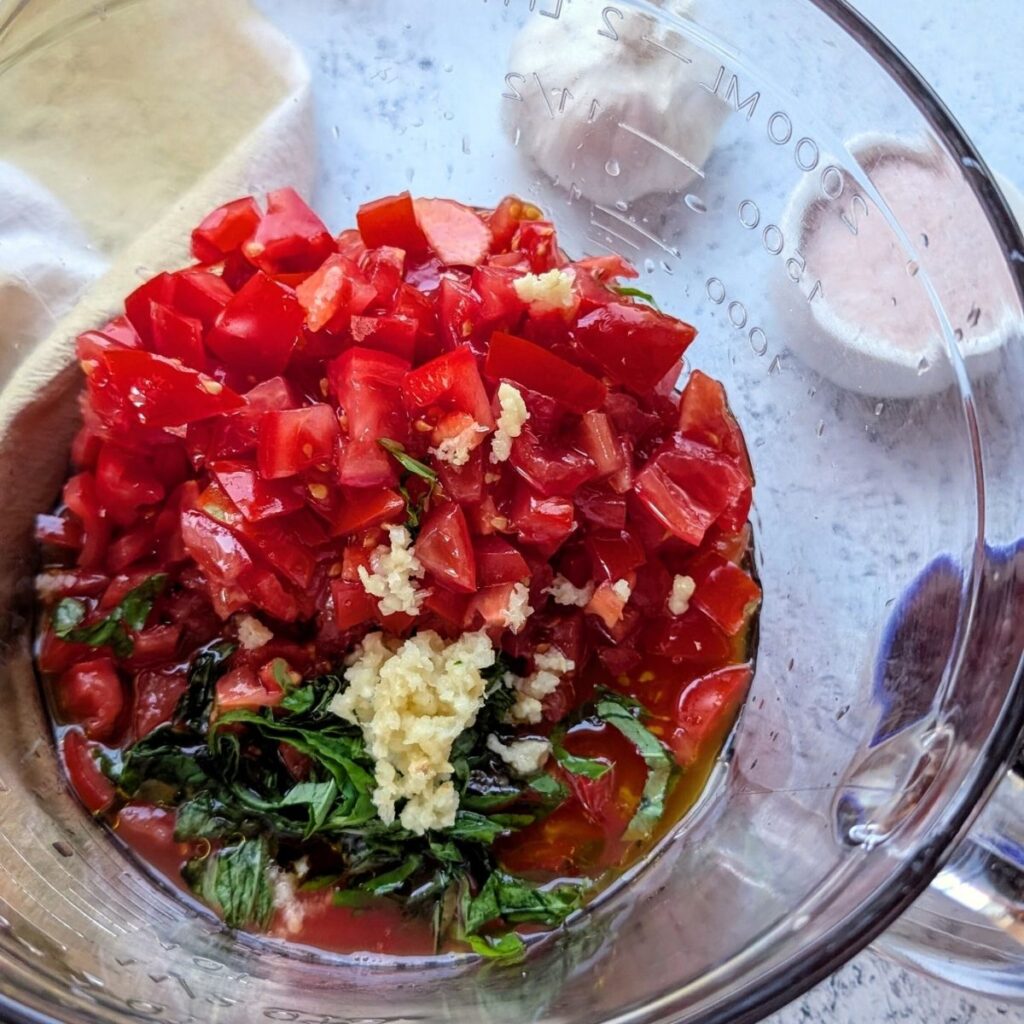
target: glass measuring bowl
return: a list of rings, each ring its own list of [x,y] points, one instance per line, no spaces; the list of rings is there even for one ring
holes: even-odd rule
[[[0,996],[11,1019],[87,1021],[736,1021],[756,1019],[797,994],[877,935],[938,875],[939,886],[886,937],[888,951],[966,982],[1020,996],[1019,909],[1012,897],[1021,802],[1007,782],[966,841],[971,819],[1006,770],[1024,714],[1020,689],[1024,448],[1021,240],[983,163],[915,73],[843,4],[802,0],[713,4],[562,0],[455,0],[441,9],[411,0],[260,3],[267,20],[244,38],[254,52],[272,53],[276,91],[256,72],[211,88],[199,72],[221,56],[208,45],[244,5],[165,0],[123,3],[0,1],[0,101],[21,117],[0,116],[0,156],[59,195],[110,267],[111,288],[89,294],[70,316],[83,326],[165,257],[173,263],[186,226],[242,183],[254,191],[297,182],[335,229],[349,224],[360,201],[405,188],[487,204],[514,190],[548,209],[573,253],[620,251],[642,268],[640,286],[702,330],[690,359],[726,383],[757,471],[758,566],[765,594],[758,665],[751,698],[704,801],[651,861],[517,968],[327,958],[233,939],[209,916],[159,888],[91,822],[60,782],[27,652],[32,515],[52,505],[65,467],[78,379],[68,365],[67,324],[42,345],[4,353],[0,446],[6,526],[0,576],[8,638],[3,667],[7,714],[0,721]],[[830,325],[828,300],[845,288],[871,289],[885,303],[909,278],[923,293],[933,343],[908,369],[883,353],[881,373],[865,374],[862,347]],[[928,203],[896,217],[871,158],[878,148],[926,155],[940,193],[972,227],[973,292],[966,310],[947,261],[968,257],[925,241]],[[838,218],[854,241],[876,229],[892,243],[871,265],[814,266],[805,242],[819,217]],[[990,312],[1003,333],[972,336],[975,307]],[[62,130],[61,113],[87,121],[92,134]]]

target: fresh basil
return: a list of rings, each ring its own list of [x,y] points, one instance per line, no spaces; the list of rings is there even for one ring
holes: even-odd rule
[[[237,646],[229,642],[218,642],[208,646],[193,658],[188,673],[186,689],[176,708],[175,717],[188,728],[200,733],[205,733],[213,703],[216,681],[227,671],[227,662]]]
[[[464,911],[463,925],[467,935],[478,933],[484,926],[500,919],[507,924],[538,923],[551,927],[559,925],[580,906],[586,891],[586,883],[565,883],[544,887],[533,884],[499,870],[491,874],[478,894],[470,899]]]
[[[507,963],[518,963],[524,959],[526,951],[526,945],[520,936],[512,931],[496,936],[466,935],[464,939],[473,951],[479,955],[495,961]]]
[[[628,841],[647,839],[665,813],[665,802],[673,777],[674,762],[665,747],[636,717],[637,705],[633,702],[608,693],[596,705],[597,716],[615,728],[634,745],[646,763],[648,772],[638,809],[629,823],[623,837]]]
[[[618,285],[612,288],[620,296],[639,299],[648,304],[660,312],[660,308],[658,304],[651,294],[634,287]]]
[[[388,438],[380,438],[377,443],[400,464],[406,471],[427,481],[432,485],[436,485],[438,481],[438,475],[436,471],[422,462],[409,455],[401,444]]]
[[[273,912],[273,900],[270,874],[271,860],[268,842],[264,837],[243,840],[236,845],[221,849],[204,858],[190,861],[186,866],[184,874],[191,887],[202,899],[220,910],[226,924],[232,928],[246,928],[265,929]]]
[[[599,780],[612,768],[608,762],[595,758],[582,757],[572,754],[564,749],[560,743],[552,742],[552,755],[560,765],[572,774],[592,780]]]
[[[144,628],[156,599],[166,585],[168,574],[160,573],[152,576],[128,592],[117,606],[101,619],[87,626],[81,625],[87,615],[87,605],[79,599],[67,597],[58,602],[54,609],[51,621],[54,634],[63,641],[97,647],[109,646],[117,657],[129,657],[133,651],[134,642],[128,631],[138,631]]]

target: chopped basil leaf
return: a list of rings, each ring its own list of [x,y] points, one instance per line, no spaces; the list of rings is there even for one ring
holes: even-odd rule
[[[395,892],[401,889],[409,878],[419,870],[423,862],[422,856],[414,853],[396,868],[362,883],[360,887],[364,891],[377,895],[384,895]]]
[[[242,839],[239,844],[221,849],[205,858],[190,861],[183,872],[189,884],[202,899],[220,909],[226,925],[233,928],[255,927],[262,930],[269,922],[273,909],[272,892],[269,871],[271,862],[267,839],[262,838]]]
[[[621,296],[639,299],[648,304],[660,312],[660,308],[651,294],[634,287],[618,285],[613,287],[614,291]]]
[[[518,963],[525,957],[526,946],[521,937],[514,932],[507,932],[499,936],[489,936],[469,935],[465,936],[465,940],[472,950],[479,955],[499,962]]]
[[[596,705],[597,714],[603,720],[614,727],[634,745],[647,764],[648,772],[639,807],[624,833],[624,838],[629,841],[648,838],[665,812],[665,801],[673,775],[674,762],[663,745],[634,715],[636,708],[635,702],[619,699],[618,695],[606,694]]]
[[[608,762],[593,758],[581,757],[570,753],[563,748],[560,743],[552,742],[552,753],[556,761],[570,773],[593,780],[597,780],[601,778],[612,768]]]
[[[509,924],[538,923],[553,927],[560,924],[580,906],[586,890],[584,884],[560,884],[549,887],[541,887],[501,871],[495,871],[488,878],[478,895],[470,899],[464,911],[463,924],[467,935],[476,934],[483,926],[500,919]]]
[[[542,799],[545,806],[556,806],[562,803],[569,795],[568,789],[561,781],[550,775],[542,774],[530,781],[528,788],[538,794]]]
[[[356,908],[362,908],[367,906],[372,902],[373,894],[359,890],[341,889],[334,891],[332,895],[332,902],[334,906]]]
[[[80,626],[86,615],[86,605],[82,601],[72,598],[63,598],[55,607],[52,618],[52,627],[55,635],[66,642],[83,644],[96,647],[109,646],[117,657],[129,657],[135,645],[127,630],[138,631],[144,627],[156,599],[166,584],[167,574],[160,573],[152,576],[126,594],[120,603],[103,618],[88,626]]]
[[[227,669],[227,661],[236,649],[236,645],[228,642],[219,642],[209,646],[193,658],[188,672],[187,687],[176,708],[175,717],[188,727],[200,733],[206,730],[213,701],[215,683]]]
[[[377,443],[394,458],[408,472],[427,480],[432,486],[438,483],[438,474],[431,468],[418,460],[407,454],[403,446],[399,443],[387,438],[380,438]]]

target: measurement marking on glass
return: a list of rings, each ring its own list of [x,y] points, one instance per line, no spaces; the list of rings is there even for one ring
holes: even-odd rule
[[[692,171],[702,179],[706,178],[704,172],[694,163],[658,139],[625,122],[620,121],[617,126],[623,130],[646,142],[681,163]]]
[[[635,242],[604,224],[591,217],[590,223],[594,226],[627,245],[638,251],[640,250],[640,246]]]
[[[692,64],[693,62],[691,58],[673,49],[656,39],[646,35],[643,35],[642,40],[650,45],[659,49],[676,58],[686,64]]]
[[[676,248],[668,245],[657,236],[626,217],[616,210],[596,203],[595,208],[608,215],[618,222],[631,229],[660,248],[667,254],[678,259],[681,255],[680,251]]]

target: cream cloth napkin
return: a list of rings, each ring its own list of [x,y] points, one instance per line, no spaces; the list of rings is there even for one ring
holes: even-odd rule
[[[121,312],[124,296],[152,274],[189,262],[189,231],[211,209],[232,198],[289,184],[308,196],[313,182],[314,144],[308,70],[297,50],[243,0],[177,0],[126,8],[69,36],[5,72],[0,102],[0,217],[0,458],[0,493],[4,509],[0,539],[0,610],[7,612],[12,594],[29,584],[33,517],[53,504],[66,471],[68,446],[77,422],[76,396],[82,381],[73,356],[75,336]]]

